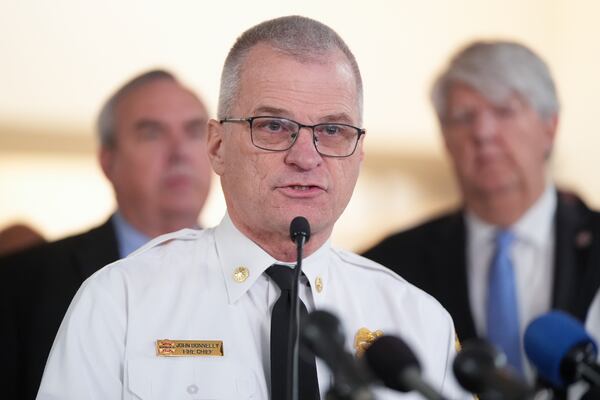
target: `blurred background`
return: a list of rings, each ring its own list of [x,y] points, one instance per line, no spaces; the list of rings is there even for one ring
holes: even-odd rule
[[[431,82],[452,53],[467,42],[481,38],[515,39],[529,45],[546,59],[556,79],[563,108],[558,139],[552,161],[552,173],[561,187],[578,192],[592,207],[600,208],[600,180],[593,171],[600,166],[596,153],[600,147],[600,101],[594,96],[600,92],[600,24],[600,2],[589,0],[429,0],[415,1],[291,0],[221,1],[147,0],[0,0],[0,228],[20,221],[32,226],[52,240],[103,222],[114,208],[111,189],[97,164],[94,122],[101,103],[121,84],[135,74],[157,66],[171,70],[205,98],[213,115],[216,109],[221,66],[231,45],[242,31],[265,19],[290,14],[299,14],[320,20],[338,31],[356,55],[363,76],[365,91],[366,160],[352,201],[336,227],[333,243],[359,252],[387,234],[412,225],[458,204],[457,192],[428,96]],[[205,227],[219,223],[225,209],[217,178],[200,222]]]

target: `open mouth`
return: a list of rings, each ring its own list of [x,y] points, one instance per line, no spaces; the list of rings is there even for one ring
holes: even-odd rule
[[[294,185],[290,187],[295,190],[306,191],[311,189],[312,188],[318,188],[315,186]]]
[[[295,197],[312,197],[321,194],[326,191],[323,187],[317,185],[313,185],[309,184],[308,185],[300,184],[291,184],[278,187],[278,189],[288,196]]]

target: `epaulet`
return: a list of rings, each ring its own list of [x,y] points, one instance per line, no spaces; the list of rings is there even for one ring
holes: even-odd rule
[[[383,273],[401,281],[405,282],[405,279],[400,276],[396,273],[390,269],[376,262],[355,253],[344,250],[337,249],[336,251],[339,256],[343,260],[348,263],[356,266],[362,268]]]
[[[166,244],[172,241],[181,240],[194,240],[199,237],[203,230],[197,230],[186,228],[178,231],[172,232],[165,234],[159,236],[151,240],[130,254],[128,257],[134,257],[149,250],[149,249],[161,246]]]

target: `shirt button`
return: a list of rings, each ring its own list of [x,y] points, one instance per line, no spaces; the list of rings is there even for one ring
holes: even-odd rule
[[[196,394],[198,391],[198,386],[194,384],[187,386],[187,392],[191,395]]]

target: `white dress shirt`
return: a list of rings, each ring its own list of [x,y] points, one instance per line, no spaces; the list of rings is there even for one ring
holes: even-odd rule
[[[142,246],[151,239],[133,227],[130,223],[126,221],[118,209],[114,214],[111,219],[116,235],[118,245],[120,258],[123,258],[130,254]]]
[[[598,291],[593,300],[587,314],[585,326],[586,330],[593,338],[600,347],[600,291]],[[599,362],[600,360],[600,354],[599,356]]]
[[[557,202],[557,194],[553,185],[548,185],[543,194],[534,204],[510,229],[515,236],[511,252],[517,288],[518,303],[521,337],[530,322],[536,317],[550,310],[552,302],[552,297],[554,258],[554,219]],[[466,215],[467,243],[467,270],[470,303],[476,329],[479,336],[486,336],[486,308],[488,285],[488,275],[495,247],[495,236],[498,228],[483,221],[469,211]],[[526,374],[532,376],[531,369],[522,350]]]
[[[590,335],[597,345],[600,345],[600,291],[598,291],[593,300],[588,311],[585,321],[585,330]],[[589,388],[588,384],[580,381],[568,388],[568,400],[579,400],[586,393]],[[597,356],[597,362],[600,363],[600,352]]]
[[[280,290],[263,272],[276,261],[236,229],[227,215],[218,227],[201,231],[183,230],[157,238],[129,256],[98,271],[83,284],[74,299],[62,323],[48,360],[37,399],[267,399],[269,395],[270,312]],[[303,261],[303,270],[312,288],[302,284],[301,296],[309,309],[326,309],[336,314],[344,326],[348,351],[353,351],[354,334],[362,327],[401,336],[415,352],[422,363],[426,379],[450,398],[465,397],[454,381],[451,368],[455,347],[454,327],[448,313],[431,297],[382,266],[355,254],[335,249],[327,243]],[[209,357],[157,357],[156,341],[163,339],[180,340],[221,340],[225,355]],[[320,393],[324,397],[331,382],[331,374],[319,359],[317,365]],[[401,395],[381,388],[378,399],[421,398],[414,394]],[[243,266],[249,273],[246,280],[234,280],[234,271]]]

